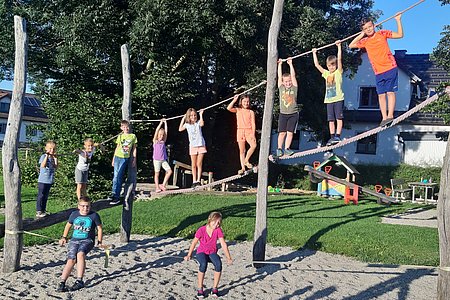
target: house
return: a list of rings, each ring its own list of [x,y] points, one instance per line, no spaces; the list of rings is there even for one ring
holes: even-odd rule
[[[433,113],[418,112],[398,125],[391,127],[379,133],[356,142],[334,150],[334,153],[345,157],[351,164],[397,165],[401,163],[420,166],[442,166],[450,126],[445,125],[442,119],[438,118]],[[341,138],[351,137],[377,127],[381,120],[375,85],[375,77],[366,53],[362,53],[362,64],[352,78],[346,72],[343,84],[343,90],[345,95],[344,108],[344,127]],[[395,55],[399,71],[399,89],[396,95],[395,117],[399,116],[434,93],[436,88],[441,83],[450,81],[450,74],[432,62],[429,54],[407,54],[407,50],[396,50]],[[306,130],[301,130],[295,138],[300,150],[304,150],[319,147],[320,143],[315,137],[313,132]],[[322,153],[315,155],[280,161],[286,164],[310,164],[316,160],[322,161],[328,154]],[[272,138],[272,148],[275,148],[276,138]]]
[[[40,141],[42,134],[36,127],[36,125],[44,125],[48,123],[48,119],[42,107],[41,101],[34,95],[28,93],[24,95],[24,107],[19,139],[20,146],[25,148],[28,143]],[[8,117],[12,95],[12,91],[2,90],[0,88],[0,143],[3,143],[4,137],[6,130]]]

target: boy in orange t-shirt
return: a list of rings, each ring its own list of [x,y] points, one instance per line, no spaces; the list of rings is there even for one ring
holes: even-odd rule
[[[367,53],[376,77],[376,86],[382,118],[380,126],[385,126],[390,124],[393,120],[395,107],[396,97],[395,93],[398,89],[398,74],[397,65],[394,57],[390,50],[387,40],[388,38],[397,39],[403,37],[403,30],[401,20],[401,12],[394,17],[397,23],[397,32],[386,30],[375,31],[374,22],[368,19],[363,19],[361,23],[362,31],[349,45],[350,48],[365,48]],[[386,104],[386,94],[388,99]]]

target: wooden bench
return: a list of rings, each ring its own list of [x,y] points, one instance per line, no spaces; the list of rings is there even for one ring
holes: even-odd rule
[[[187,164],[174,160],[173,162],[174,166],[173,179],[173,185],[176,186],[178,178],[178,170],[180,170],[182,175],[181,182],[182,180],[181,185],[182,187],[186,187],[186,175],[188,174],[192,174],[192,169],[191,165]],[[208,172],[204,171],[200,176],[208,178],[206,182],[210,183],[214,181],[213,176],[213,172]],[[204,180],[202,178],[200,183],[204,184]],[[208,188],[209,191],[212,188]]]
[[[412,189],[408,187],[407,182],[403,179],[399,178],[397,179],[391,179],[392,197],[393,197],[398,200],[410,200],[412,195]],[[409,195],[411,197],[408,197],[408,193]]]

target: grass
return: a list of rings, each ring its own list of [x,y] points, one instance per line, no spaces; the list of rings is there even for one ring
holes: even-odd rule
[[[409,204],[395,205],[390,207],[379,205],[370,200],[363,200],[357,205],[344,205],[342,200],[328,200],[313,196],[286,196],[278,195],[268,197],[268,243],[280,246],[287,246],[297,249],[304,247],[311,249],[350,256],[366,262],[392,264],[439,265],[438,229],[386,224],[381,224],[381,217],[389,214],[401,212],[416,206]],[[253,240],[255,218],[256,196],[179,195],[175,195],[147,202],[135,202],[133,210],[133,225],[132,232],[137,234],[162,235],[175,237],[192,238],[197,228],[205,223],[209,213],[214,210],[220,210],[224,217],[222,224],[227,240]],[[104,224],[106,234],[118,232],[121,218],[121,207],[99,211]],[[33,217],[35,212],[35,189],[24,189],[22,195],[24,216]],[[61,223],[35,232],[56,238],[61,235],[64,225]],[[48,206],[52,212],[67,208],[68,204],[56,199],[50,199]],[[25,245],[49,242],[40,238],[25,236]]]

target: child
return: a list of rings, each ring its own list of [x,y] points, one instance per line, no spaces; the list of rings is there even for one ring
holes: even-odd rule
[[[83,277],[86,267],[86,256],[90,250],[94,247],[95,231],[97,227],[98,244],[96,245],[101,246],[102,242],[102,223],[99,215],[95,212],[90,210],[91,201],[88,197],[82,196],[78,201],[78,211],[72,212],[65,227],[63,234],[59,242],[61,246],[67,244],[67,237],[72,226],[72,224],[74,228],[72,236],[68,245],[67,261],[62,273],[60,282],[57,289],[58,292],[65,292],[69,290],[66,286],[66,281],[70,275],[75,264],[77,264],[77,278],[74,284],[70,289],[72,291],[78,290],[84,287]]]
[[[325,80],[326,86],[326,90],[324,103],[326,103],[327,113],[327,117],[329,124],[330,138],[326,146],[330,146],[338,143],[342,140],[340,138],[343,125],[343,113],[344,95],[342,91],[342,76],[343,72],[342,63],[342,54],[341,41],[336,41],[335,43],[338,49],[338,53],[337,58],[333,55],[327,57],[326,63],[328,71],[322,67],[318,61],[316,48],[312,49],[313,56],[315,67],[321,72],[322,76]],[[337,125],[335,127],[335,120]]]
[[[186,113],[181,120],[179,127],[179,132],[187,130],[189,141],[189,152],[191,159],[191,163],[193,180],[192,187],[194,188],[200,185],[201,176],[202,172],[202,164],[204,155],[207,151],[205,141],[203,137],[201,127],[205,126],[204,125],[203,114],[203,110],[199,111],[200,116],[200,120],[197,120],[197,111],[193,108],[189,108]]]
[[[380,126],[386,126],[393,122],[396,98],[395,92],[398,90],[398,74],[396,61],[389,48],[387,41],[388,38],[397,39],[403,37],[403,32],[401,20],[401,15],[400,13],[395,16],[397,24],[397,32],[393,32],[389,30],[383,30],[375,31],[374,22],[368,19],[363,19],[361,23],[362,32],[349,44],[349,48],[365,48],[367,53],[376,77],[376,86],[382,119]],[[386,94],[388,99],[386,104]]]
[[[240,97],[237,95],[235,95],[231,103],[227,106],[227,110],[231,112],[236,113],[237,123],[237,143],[238,141],[240,160],[241,168],[238,172],[238,174],[243,174],[245,171],[245,167],[250,169],[253,167],[249,160],[256,148],[255,125],[255,115],[254,111],[250,109],[250,100],[249,95],[243,95]],[[250,146],[250,147],[246,154],[245,152],[246,148],[246,141]],[[238,100],[239,98],[239,107],[235,109],[234,105]]]
[[[80,149],[74,150],[74,153],[78,154],[78,162],[75,169],[75,181],[77,184],[77,191],[76,189],[77,198],[78,200],[82,196],[87,196],[86,190],[88,179],[88,173],[90,162],[94,153],[96,148],[99,144],[94,142],[92,138],[88,138],[84,140],[84,149],[82,150]]]
[[[196,258],[197,258],[199,265],[197,298],[204,298],[203,283],[208,261],[212,262],[215,270],[214,275],[214,279],[212,291],[212,295],[215,297],[219,297],[218,286],[221,275],[222,265],[220,257],[217,254],[217,239],[219,241],[227,259],[227,263],[231,264],[232,260],[226,243],[224,239],[224,235],[220,226],[222,220],[222,216],[220,212],[211,212],[208,218],[207,224],[198,229],[192,242],[188,254],[183,258],[187,261],[190,260],[195,247],[198,242],[200,242],[197,252]]]
[[[170,177],[172,173],[170,166],[167,161],[168,156],[165,143],[166,143],[168,131],[167,122],[165,119],[162,119],[160,123],[156,129],[153,139],[153,161],[155,173],[154,179],[155,181],[155,192],[157,193],[166,190],[166,186]],[[162,166],[166,173],[163,181],[162,185],[159,185],[159,174]],[[161,127],[164,122],[164,128]]]
[[[287,63],[290,69],[290,73],[282,73],[282,65],[283,61],[279,58],[278,63],[278,84],[280,99],[280,112],[278,124],[278,144],[276,152],[276,157],[282,156],[283,152],[282,148],[284,142],[285,148],[284,154],[290,156],[295,152],[290,149],[293,137],[293,134],[296,130],[299,118],[297,100],[298,86],[292,61],[292,58],[288,58]]]
[[[129,132],[129,122],[126,120],[122,120],[120,126],[122,133],[117,137],[116,142],[117,145],[114,154],[112,161],[112,165],[114,169],[112,192],[111,196],[109,198],[111,205],[115,205],[120,203],[119,199],[122,186],[122,182],[125,171],[127,167],[130,156],[132,153],[132,168],[136,167],[137,151],[137,139],[135,135]]]
[[[51,140],[46,142],[45,150],[45,154],[41,155],[40,160],[39,158],[40,170],[38,180],[38,192],[36,204],[36,217],[41,218],[47,216],[46,208],[50,190],[54,181],[55,170],[58,166],[58,160],[56,156],[56,143]]]

